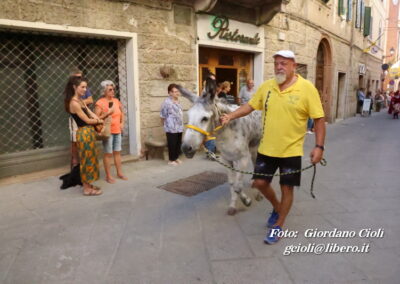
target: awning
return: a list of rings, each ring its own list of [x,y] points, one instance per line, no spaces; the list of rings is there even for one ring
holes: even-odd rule
[[[396,63],[392,65],[389,69],[389,77],[392,78],[396,78],[394,79],[400,78],[400,61],[397,61]]]

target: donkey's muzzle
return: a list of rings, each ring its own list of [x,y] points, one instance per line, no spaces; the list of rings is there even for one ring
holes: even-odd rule
[[[194,148],[188,144],[184,144],[186,143],[182,144],[181,149],[184,154],[187,158],[193,158],[193,157],[195,154],[196,150],[192,149]]]

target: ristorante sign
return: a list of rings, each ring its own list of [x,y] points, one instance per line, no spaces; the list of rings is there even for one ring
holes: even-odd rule
[[[196,14],[197,22],[197,36],[200,45],[216,46],[230,48],[238,48],[252,50],[258,49],[262,50],[264,47],[264,27],[229,19],[225,16],[221,16],[201,14]]]
[[[244,43],[244,44],[259,45],[260,41],[259,33],[257,33],[253,36],[247,36],[241,33],[237,27],[233,32],[229,28],[229,19],[223,16],[215,16],[211,23],[211,27],[213,30],[213,32],[208,32],[207,35],[209,39],[213,39],[217,37],[220,39],[228,41]]]

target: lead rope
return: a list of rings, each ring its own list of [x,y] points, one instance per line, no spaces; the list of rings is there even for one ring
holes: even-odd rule
[[[310,192],[311,196],[315,199],[315,194],[314,196],[313,190],[316,173],[316,164],[313,164],[303,168],[302,169],[289,172],[271,174],[259,173],[249,171],[245,171],[237,169],[232,166],[225,163],[218,158],[214,153],[209,151],[208,149],[204,147],[207,156],[221,165],[229,169],[230,170],[243,174],[251,175],[255,175],[267,177],[280,176],[289,175],[293,174],[300,173],[309,169],[312,168],[314,169],[311,183]],[[325,166],[328,164],[324,158],[319,162],[320,165]]]
[[[215,154],[211,152],[209,152],[207,148],[204,147],[207,156],[212,158],[215,161],[221,165],[233,171],[245,174],[257,175],[270,177],[275,176],[280,176],[299,173],[309,169],[313,167],[313,174],[311,182],[310,190],[310,194],[314,200],[316,198],[314,192],[314,183],[316,175],[316,164],[313,164],[302,169],[290,172],[273,174],[267,174],[259,173],[244,171],[236,169],[232,166],[226,164],[219,160]],[[264,133],[266,121],[266,116],[268,108],[268,99],[269,101],[271,91],[268,91],[267,97],[264,106],[265,110],[264,115],[262,132],[260,144],[262,143],[262,140],[264,136]],[[321,162],[320,160],[320,165],[325,166],[327,165],[326,159],[322,158]],[[222,127],[220,126],[215,129],[214,129],[212,133],[213,133],[220,129]],[[220,111],[219,111],[218,107],[216,107],[218,114],[219,115],[220,115]]]

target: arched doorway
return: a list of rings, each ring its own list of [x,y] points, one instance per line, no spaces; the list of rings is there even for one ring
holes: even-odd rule
[[[332,118],[331,117],[331,85],[332,55],[330,45],[327,39],[323,38],[318,47],[316,61],[316,76],[315,85],[320,95],[325,114],[327,121],[331,122]]]

